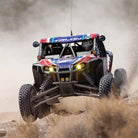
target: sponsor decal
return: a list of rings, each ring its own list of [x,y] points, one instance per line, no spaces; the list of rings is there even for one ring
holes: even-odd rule
[[[66,42],[70,42],[82,40],[82,34],[81,36],[69,37],[59,38],[55,38],[54,41],[56,43],[58,43],[63,42],[61,43]]]
[[[85,38],[86,39],[88,39],[93,38],[89,35],[86,35]]]
[[[65,59],[61,60],[59,59],[55,62],[58,63],[69,63],[74,62],[75,59],[76,61],[76,58],[71,59],[73,58],[69,59]]]

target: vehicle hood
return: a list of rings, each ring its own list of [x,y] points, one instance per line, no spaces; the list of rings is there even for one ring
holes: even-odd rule
[[[52,62],[60,67],[60,69],[64,69],[69,68],[70,65],[74,63],[82,57],[74,57],[76,58],[72,58],[60,59],[53,59]]]

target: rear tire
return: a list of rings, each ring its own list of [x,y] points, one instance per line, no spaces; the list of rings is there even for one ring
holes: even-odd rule
[[[108,96],[109,94],[110,92],[111,94],[111,88],[113,77],[114,76],[110,73],[106,75],[105,75],[100,79],[99,86],[99,93],[97,93],[101,96]]]
[[[121,69],[116,69],[114,73],[114,82],[115,88],[121,90],[121,88],[127,81],[127,74],[125,70],[126,69],[119,68]]]
[[[19,91],[19,107],[21,115],[24,121],[32,121],[32,122],[36,120],[37,118],[37,116],[33,108],[31,103],[31,99],[35,91],[35,90],[31,84],[24,84],[26,85],[22,85]]]

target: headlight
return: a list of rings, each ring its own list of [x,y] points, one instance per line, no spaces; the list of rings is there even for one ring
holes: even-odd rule
[[[81,64],[77,64],[76,67],[77,70],[81,70],[82,69],[82,65]]]
[[[85,64],[83,62],[82,64],[78,64],[74,65],[75,68],[73,69],[79,70],[83,69],[85,66]]]
[[[53,67],[49,67],[49,72],[54,72],[54,68]]]
[[[47,67],[44,67],[45,72],[46,71],[53,72],[56,70],[53,66],[49,67],[45,66]]]
[[[49,67],[44,67],[45,72],[46,71],[49,71]]]

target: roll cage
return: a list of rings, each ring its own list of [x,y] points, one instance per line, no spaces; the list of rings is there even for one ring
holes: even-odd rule
[[[93,53],[97,56],[104,57],[106,57],[106,52],[103,42],[101,41],[97,38],[93,38],[93,39],[77,41],[76,42],[60,43],[40,43],[39,51],[38,56],[39,56],[39,60],[42,59],[44,59],[50,56],[53,57],[51,56],[57,55],[59,59],[60,58],[61,58],[67,55],[70,55],[71,57],[75,57],[79,56],[76,54],[79,52],[84,52],[89,51],[89,53]]]

